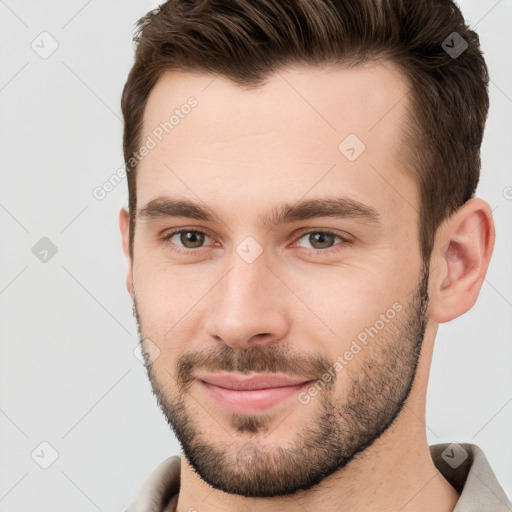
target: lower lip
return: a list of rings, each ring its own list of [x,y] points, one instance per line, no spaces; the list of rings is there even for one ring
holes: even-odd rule
[[[311,381],[295,385],[253,390],[233,390],[221,387],[199,380],[199,384],[216,404],[232,412],[239,413],[247,413],[267,410],[275,406],[287,398],[297,394],[304,388],[309,386]]]

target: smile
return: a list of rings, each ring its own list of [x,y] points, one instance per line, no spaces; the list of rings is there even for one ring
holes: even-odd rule
[[[248,413],[268,410],[290,397],[297,394],[304,388],[308,386],[313,381],[296,378],[274,375],[260,375],[237,377],[231,374],[202,375],[196,379],[207,396],[217,405],[224,409],[237,413]]]

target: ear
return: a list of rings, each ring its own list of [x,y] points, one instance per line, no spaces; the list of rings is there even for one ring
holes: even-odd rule
[[[129,247],[129,229],[130,219],[128,211],[126,208],[121,208],[119,216],[119,224],[121,233],[122,241],[122,246],[123,252],[128,262],[128,270],[126,280],[126,284],[128,292],[132,298],[134,298],[133,283],[133,263],[132,258],[130,254]]]
[[[495,229],[491,209],[488,203],[479,198],[471,198],[443,223],[437,233],[431,260],[431,280],[429,288],[430,301],[428,311],[429,318],[439,323],[446,322],[458,317],[468,311],[476,301],[485,277],[494,247],[495,235]]]

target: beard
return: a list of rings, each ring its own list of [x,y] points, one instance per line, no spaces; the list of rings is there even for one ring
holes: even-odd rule
[[[355,359],[357,363],[350,363],[342,370],[350,376],[350,385],[344,387],[344,395],[336,394],[337,374],[309,404],[295,407],[316,407],[318,412],[308,417],[305,413],[300,428],[282,445],[274,443],[269,447],[262,444],[263,433],[267,437],[273,424],[275,429],[287,419],[271,413],[249,414],[230,414],[231,428],[240,435],[224,444],[215,441],[214,432],[205,431],[200,421],[210,413],[189,393],[197,370],[277,373],[302,377],[306,380],[321,379],[333,362],[318,354],[297,354],[280,345],[259,345],[236,350],[224,344],[220,349],[182,353],[176,363],[174,376],[164,369],[168,375],[156,375],[152,362],[146,358],[146,368],[153,392],[169,425],[174,432],[191,467],[210,486],[225,493],[258,498],[284,496],[312,488],[327,477],[343,469],[359,454],[372,445],[393,423],[401,411],[412,389],[427,323],[428,287],[429,270],[427,264],[422,270],[420,280],[403,310],[378,333],[378,340],[373,340]],[[169,374],[177,383],[172,389],[162,387]],[[141,323],[135,298],[134,312],[142,341]],[[215,428],[221,428],[222,419],[215,424]]]

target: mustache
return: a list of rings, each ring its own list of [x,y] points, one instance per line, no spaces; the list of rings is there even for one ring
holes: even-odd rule
[[[304,355],[293,352],[281,346],[257,346],[234,350],[230,346],[224,345],[217,349],[207,349],[195,352],[189,352],[184,354],[178,359],[176,377],[178,384],[185,386],[195,378],[195,373],[199,370],[205,370],[211,372],[239,372],[246,374],[253,372],[260,373],[275,373],[284,374],[291,377],[299,377],[308,380],[315,380],[321,378],[323,374],[327,372],[331,364],[325,356],[319,355]]]

